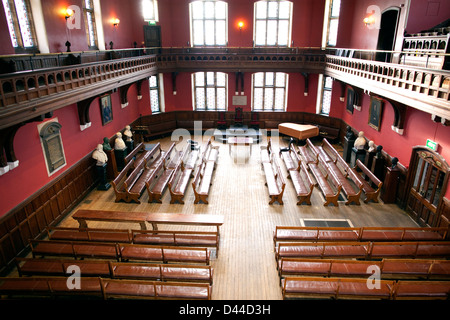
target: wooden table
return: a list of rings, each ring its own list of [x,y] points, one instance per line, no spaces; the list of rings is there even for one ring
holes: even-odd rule
[[[308,138],[314,137],[319,135],[319,129],[317,126],[305,124],[287,123],[282,123],[278,125],[279,131],[280,132],[278,133],[287,135],[300,140],[304,140]]]
[[[232,145],[237,146],[241,145],[250,146],[250,156],[252,152],[253,140],[253,138],[251,137],[228,137],[227,142],[229,146],[229,152],[231,155],[231,147]]]
[[[216,226],[219,234],[219,228],[224,222],[224,216],[220,215],[198,214],[181,214],[159,213],[136,212],[120,211],[88,210],[80,209],[72,215],[72,218],[78,221],[80,228],[87,228],[87,221],[114,222],[135,223],[139,223],[142,230],[146,230],[146,224],[147,222],[151,224],[154,230],[157,230],[157,224],[164,224],[194,225],[203,226]]]

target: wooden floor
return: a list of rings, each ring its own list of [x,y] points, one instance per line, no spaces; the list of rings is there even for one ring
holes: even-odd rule
[[[145,192],[141,198],[142,204],[126,203],[115,203],[115,196],[112,187],[107,191],[92,191],[74,211],[81,208],[86,209],[120,210],[196,214],[224,214],[225,222],[221,229],[220,250],[217,258],[213,256],[214,280],[212,298],[218,300],[242,299],[253,300],[276,300],[282,298],[275,264],[272,236],[276,225],[292,226],[301,224],[301,219],[348,219],[353,226],[417,226],[409,216],[395,205],[378,204],[374,203],[347,206],[341,201],[338,208],[333,206],[324,207],[322,196],[317,188],[313,192],[311,206],[304,205],[298,206],[293,186],[290,180],[286,179],[287,184],[284,196],[284,205],[275,204],[269,205],[269,198],[260,160],[260,145],[265,145],[267,141],[265,137],[259,145],[255,144],[250,157],[248,147],[232,147],[230,156],[228,145],[212,142],[220,147],[219,156],[210,191],[209,204],[194,204],[194,195],[190,184],[185,195],[185,204],[169,204],[170,196],[168,190],[164,195],[162,204],[148,203],[148,197]],[[88,227],[122,228],[137,229],[136,225],[91,222]],[[170,226],[160,225],[160,229],[175,230],[215,230],[208,227]],[[59,226],[74,227],[79,226],[69,215]],[[279,147],[287,146],[287,140],[273,141],[273,150],[277,152]],[[160,142],[164,150],[173,142],[168,137],[151,143]],[[209,137],[193,137],[197,141],[205,143]],[[280,161],[281,168],[286,176],[285,164]]]

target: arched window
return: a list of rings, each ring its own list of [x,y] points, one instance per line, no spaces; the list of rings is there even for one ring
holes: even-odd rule
[[[191,35],[191,46],[223,46],[227,45],[227,3],[222,1],[195,1],[190,3]]]
[[[257,111],[286,111],[288,75],[286,73],[276,72],[260,72],[253,74],[252,79],[253,92],[252,97],[253,98],[252,105],[252,110]]]
[[[290,46],[291,39],[292,19],[292,7],[293,5],[291,1],[270,0],[268,1],[259,1],[255,3],[254,24],[255,31],[254,32],[254,46]]]
[[[198,72],[193,75],[194,106],[194,110],[199,111],[212,111],[214,110],[227,111],[227,74],[220,72]]]

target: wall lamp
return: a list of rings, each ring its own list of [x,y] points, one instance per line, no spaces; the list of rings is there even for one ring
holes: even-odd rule
[[[67,20],[68,19],[74,15],[74,11],[72,9],[68,8],[64,10],[65,19]]]
[[[116,27],[119,25],[120,21],[118,18],[116,18],[112,20],[113,26]]]
[[[239,21],[238,24],[239,29],[240,29],[241,31],[244,26],[244,22],[243,21]]]
[[[363,21],[366,26],[369,26],[375,23],[375,17],[372,15],[365,17]]]

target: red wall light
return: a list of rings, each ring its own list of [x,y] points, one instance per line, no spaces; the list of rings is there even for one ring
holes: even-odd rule
[[[243,21],[238,21],[237,26],[238,26],[241,31],[245,25]]]

